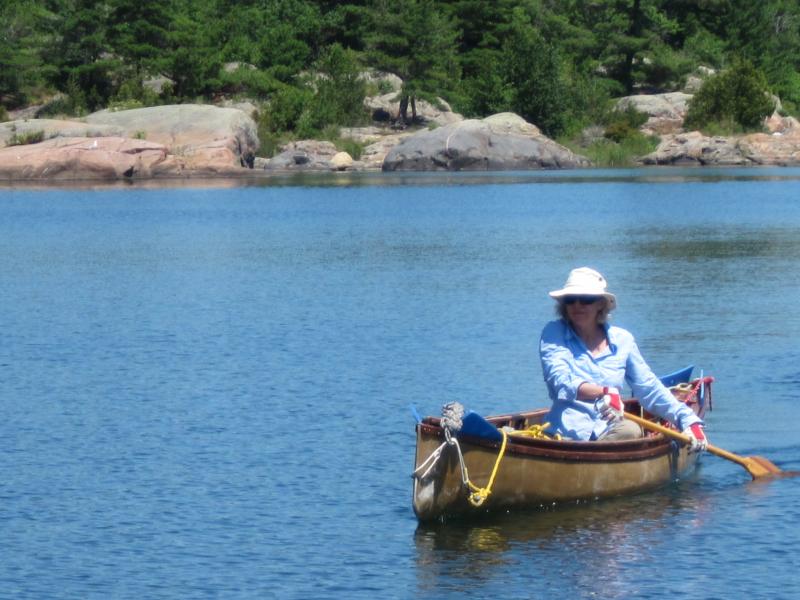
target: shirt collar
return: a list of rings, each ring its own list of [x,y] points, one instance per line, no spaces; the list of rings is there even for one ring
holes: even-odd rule
[[[615,341],[616,336],[614,331],[608,323],[603,323],[602,326],[605,331],[605,334],[608,341],[610,354],[616,354],[618,347]],[[577,335],[569,322],[565,319],[563,319],[566,327],[566,332],[565,337],[567,341],[583,344],[583,342]]]

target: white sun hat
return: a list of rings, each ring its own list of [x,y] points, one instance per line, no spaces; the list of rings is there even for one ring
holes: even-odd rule
[[[616,308],[616,299],[615,295],[607,291],[607,283],[604,277],[596,270],[586,267],[582,267],[571,270],[563,288],[549,292],[550,297],[560,299],[566,296],[578,295],[589,296],[601,296],[607,299],[609,311]]]

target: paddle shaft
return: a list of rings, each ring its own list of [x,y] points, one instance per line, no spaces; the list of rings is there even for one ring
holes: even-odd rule
[[[691,443],[690,437],[674,430],[637,416],[629,412],[625,412],[624,417],[635,422],[644,428],[661,433],[676,440],[680,441],[687,445]],[[723,458],[730,460],[746,467],[750,466],[747,459],[727,451],[721,448],[708,444],[707,451]]]

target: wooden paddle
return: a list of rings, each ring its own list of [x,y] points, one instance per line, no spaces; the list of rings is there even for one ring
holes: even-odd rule
[[[725,450],[709,444],[706,451],[734,462],[742,466],[747,470],[754,480],[765,476],[795,476],[797,472],[785,472],[765,458],[759,456],[745,457],[734,454]],[[686,444],[690,444],[690,437],[681,433],[635,415],[625,411],[624,416],[646,429],[657,432]]]

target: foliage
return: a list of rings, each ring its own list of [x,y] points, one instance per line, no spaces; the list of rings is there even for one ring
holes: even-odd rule
[[[316,92],[306,108],[306,118],[303,125],[308,131],[298,132],[302,135],[312,134],[330,124],[352,125],[361,124],[365,118],[363,103],[366,91],[366,85],[360,74],[359,66],[352,51],[347,51],[336,43],[324,52],[316,64],[314,84]]]
[[[726,129],[746,131],[759,130],[762,126],[764,118],[770,115],[774,109],[774,103],[770,97],[766,79],[763,73],[755,68],[749,61],[738,60],[731,68],[707,79],[689,103],[689,108],[685,122],[685,128],[706,129],[710,126],[722,127]]]
[[[132,70],[136,77],[141,77],[162,72],[165,65],[165,52],[169,47],[169,31],[172,20],[164,2],[160,0],[114,0],[110,3],[111,9],[107,17],[108,31],[108,38],[114,53],[123,59],[127,70]]]
[[[53,56],[54,71],[52,80],[58,89],[67,94],[68,100],[51,108],[67,115],[77,115],[106,106],[114,91],[114,73],[123,67],[123,63],[119,57],[112,55],[108,39],[109,10],[105,8],[101,9],[91,0],[75,0],[66,4],[62,13],[64,24],[60,36],[55,37],[45,51]]]
[[[372,30],[366,34],[367,57],[370,64],[380,70],[396,74],[404,81],[399,97],[401,118],[403,122],[413,121],[416,116],[416,99],[424,99],[435,104],[439,95],[446,96],[455,89],[460,73],[456,48],[458,33],[455,23],[433,0],[411,0],[403,5],[404,11],[397,11],[389,0],[373,0]],[[412,118],[408,119],[407,112],[409,105],[412,110]]]
[[[265,99],[285,85],[279,82],[269,74],[250,65],[242,64],[231,70],[223,69],[218,76],[219,84],[218,91],[229,95],[244,95],[259,99]]]
[[[33,91],[45,81],[51,68],[38,51],[52,32],[54,16],[46,7],[46,3],[40,0],[4,0],[0,5],[0,103],[11,108],[24,105]]]
[[[638,158],[654,151],[658,144],[658,139],[645,136],[637,132],[634,136],[624,138],[621,142],[605,139],[590,144],[588,148],[573,149],[588,158],[594,166],[612,168],[634,166]]]
[[[400,4],[391,0],[169,0],[5,0],[0,3],[0,106],[9,109],[54,99],[44,112],[76,116],[102,108],[216,100],[237,95],[268,103],[258,125],[275,139],[319,132],[331,124],[358,123],[362,118],[360,97],[367,92],[357,74],[366,66],[393,73],[404,81],[399,97],[402,121],[413,122],[417,101],[444,98],[460,113],[477,117],[508,110],[518,112],[552,136],[571,136],[589,124],[604,124],[614,139],[631,140],[631,129],[609,123],[608,105],[611,97],[677,89],[690,71],[703,64],[719,71],[736,68],[740,56],[764,79],[747,84],[777,93],[787,114],[795,113],[800,103],[800,5],[796,0],[704,0],[700,2],[657,0],[493,0],[409,0]],[[750,99],[737,108],[725,85],[716,80],[695,100],[692,117],[708,128],[739,130],[756,127],[764,108],[763,98],[749,88],[738,90]],[[166,77],[173,83],[157,95],[143,84],[153,77]]]
[[[275,83],[275,91],[270,97],[268,104],[259,119],[259,126],[266,134],[292,130],[300,137],[313,137],[329,125],[359,125],[365,118],[363,104],[366,88],[354,53],[343,48],[338,44],[333,44],[317,61],[312,75],[306,77],[310,80],[298,86]]]
[[[509,90],[509,101],[510,109],[536,125],[545,133],[552,137],[558,136],[567,129],[570,110],[570,91],[565,76],[558,48],[546,41],[521,10],[515,10],[511,31],[502,51],[502,68],[505,84]]]
[[[23,134],[13,133],[7,142],[7,146],[13,146],[33,144],[44,141],[45,135],[43,130],[34,130]]]
[[[338,150],[346,152],[355,160],[359,160],[362,155],[366,144],[347,138],[341,138],[333,141]]]
[[[639,128],[643,126],[648,119],[648,115],[637,111],[633,106],[629,106],[622,110],[617,109],[609,113],[606,119],[606,125],[604,133],[604,137],[617,143],[621,143],[627,139],[633,139],[640,135]]]
[[[119,87],[117,94],[112,98],[109,104],[109,108],[113,110],[126,110],[151,106],[156,106],[160,104],[159,95],[151,89],[145,86],[141,79],[134,77],[124,81]]]
[[[454,109],[470,117],[478,117],[508,110],[511,103],[511,89],[504,78],[501,67],[502,57],[500,51],[484,48],[478,48],[471,52],[462,59],[465,75],[455,98]]]
[[[174,83],[170,93],[179,98],[188,98],[209,96],[222,85],[219,76],[222,69],[222,55],[213,44],[211,38],[203,33],[203,24],[211,15],[204,15],[200,10],[189,14],[175,16],[171,29],[168,34],[168,43],[171,49],[163,61],[163,72]]]
[[[578,2],[570,3],[569,12],[573,20],[592,33],[592,43],[586,49],[594,56],[598,57],[601,69],[620,83],[625,94],[630,95],[637,86],[651,87],[655,82],[648,78],[654,75],[663,79],[661,69],[651,69],[657,55],[666,56],[671,39],[680,29],[679,23],[667,11],[670,4],[667,0],[598,0],[590,3]]]
[[[296,129],[304,110],[311,100],[313,93],[308,89],[291,86],[279,83],[277,90],[271,97],[259,119],[260,125],[267,131],[274,133]]]

